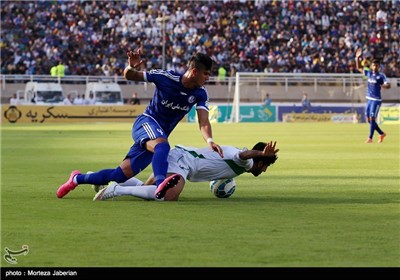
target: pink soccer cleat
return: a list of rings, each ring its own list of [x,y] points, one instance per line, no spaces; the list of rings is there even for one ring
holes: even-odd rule
[[[56,194],[58,198],[62,198],[75,188],[78,185],[74,183],[73,180],[76,175],[80,174],[82,173],[78,170],[73,170],[75,171],[72,171],[69,178],[67,182],[60,186]]]
[[[155,192],[155,199],[158,200],[163,200],[166,193],[168,189],[175,187],[179,182],[180,178],[180,175],[176,174],[173,174],[165,179],[157,188]]]

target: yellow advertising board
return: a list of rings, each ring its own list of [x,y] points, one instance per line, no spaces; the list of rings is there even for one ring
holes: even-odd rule
[[[389,124],[400,124],[400,105],[398,104],[397,104],[393,106],[382,106],[380,110],[380,123]]]
[[[1,119],[3,124],[10,123],[68,123],[91,122],[133,122],[138,116],[144,112],[146,105],[121,105],[99,106],[50,106],[28,105],[14,106],[6,105],[2,105],[2,115]]]
[[[285,113],[287,114],[283,114],[283,122],[327,122],[350,123],[357,123],[361,120],[359,120],[359,116],[356,114],[334,113]]]

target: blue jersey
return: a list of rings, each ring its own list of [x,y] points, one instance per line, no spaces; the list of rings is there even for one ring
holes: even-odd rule
[[[158,70],[154,69],[149,71],[144,72],[144,81],[154,83],[156,87],[154,95],[144,113],[144,114],[153,117],[163,129],[168,136],[176,126],[195,104],[197,109],[199,107],[208,111],[208,104],[209,100],[207,90],[203,87],[192,89],[185,88],[182,83],[182,75],[172,71]]]
[[[364,70],[364,75],[368,78],[367,89],[367,93],[366,98],[370,100],[381,101],[382,101],[381,94],[381,87],[384,83],[388,83],[388,81],[386,77],[383,73],[374,73],[369,70]]]

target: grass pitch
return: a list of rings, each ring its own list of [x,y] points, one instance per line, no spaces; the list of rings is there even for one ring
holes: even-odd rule
[[[229,199],[218,199],[211,194],[207,183],[187,183],[179,202],[164,202],[146,201],[130,197],[119,198],[113,201],[93,202],[94,192],[89,185],[81,185],[63,199],[58,199],[55,194],[58,187],[68,179],[71,170],[78,169],[84,172],[117,167],[131,145],[131,123],[112,124],[46,125],[3,125],[1,133],[1,249],[4,255],[6,247],[17,252],[24,244],[29,246],[29,254],[16,256],[18,267],[398,267],[400,263],[400,222],[399,125],[383,125],[382,129],[389,135],[382,144],[377,144],[377,134],[372,144],[364,144],[369,129],[367,124],[319,124],[267,123],[213,124],[214,138],[218,143],[251,148],[256,142],[275,140],[280,151],[278,161],[257,179],[248,173],[236,178],[237,186],[235,193]],[[196,124],[181,123],[170,137],[171,144],[205,146]],[[137,177],[145,181],[150,172],[150,167]],[[2,257],[1,267],[14,267]]]

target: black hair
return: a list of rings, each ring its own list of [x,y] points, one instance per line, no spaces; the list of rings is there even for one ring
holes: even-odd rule
[[[374,59],[373,58],[372,63],[379,65],[380,65],[380,60],[378,59]]]
[[[204,68],[209,71],[210,71],[213,65],[213,61],[209,55],[202,53],[196,53],[190,58],[189,63],[189,67],[192,68],[200,68],[198,69]]]
[[[261,157],[259,157],[253,158],[254,163],[262,162],[266,165],[269,166],[275,163],[275,162],[278,158],[276,154],[267,156]],[[258,142],[257,145],[256,143],[252,149],[253,150],[263,151],[267,143],[262,142]]]

